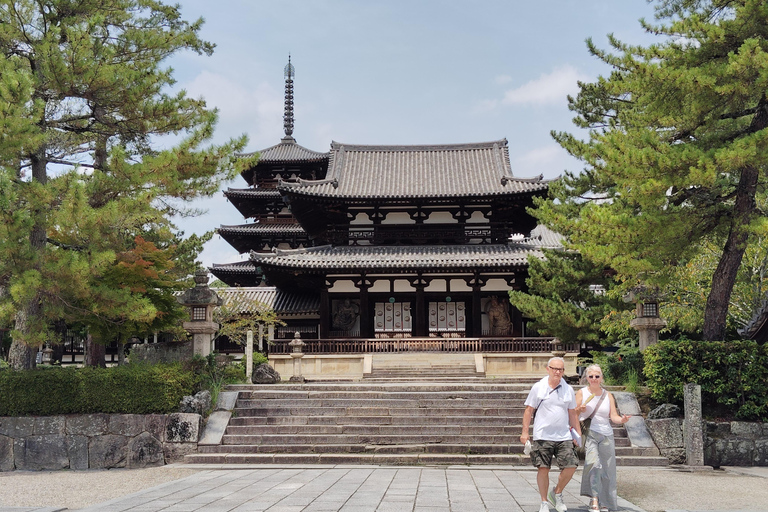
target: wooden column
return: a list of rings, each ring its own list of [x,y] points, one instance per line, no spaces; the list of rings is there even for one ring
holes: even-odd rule
[[[373,313],[370,306],[369,289],[373,283],[363,276],[360,281],[355,284],[359,287],[360,293],[360,335],[364,338],[370,338],[374,337],[373,326]]]
[[[471,311],[472,333],[472,337],[482,337],[482,317],[481,290],[486,280],[480,278],[480,277],[477,273],[467,284],[472,287],[472,302]]]
[[[325,286],[320,291],[320,312],[319,338],[326,339],[329,337],[330,327],[330,319],[331,313],[330,308],[329,289],[331,284],[326,281]]]
[[[413,330],[413,336],[422,337],[428,336],[427,316],[424,290],[428,283],[420,275],[409,283],[416,289],[416,293]]]

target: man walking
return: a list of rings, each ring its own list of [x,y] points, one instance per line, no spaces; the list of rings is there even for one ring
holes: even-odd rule
[[[574,474],[578,464],[578,458],[574,449],[574,442],[570,430],[572,426],[581,436],[581,431],[576,410],[575,394],[571,386],[562,379],[565,369],[565,360],[560,357],[553,357],[548,361],[547,370],[548,375],[533,385],[525,402],[521,440],[525,444],[529,439],[529,428],[534,411],[533,437],[530,454],[533,465],[538,468],[537,482],[542,501],[539,512],[550,512],[550,505],[560,512],[566,512],[567,508],[562,499],[562,492]],[[549,472],[554,457],[561,471],[556,486],[549,491]]]

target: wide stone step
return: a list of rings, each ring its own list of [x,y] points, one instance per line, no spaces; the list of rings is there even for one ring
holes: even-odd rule
[[[488,416],[502,416],[513,417],[516,413],[520,418],[522,413],[520,408],[508,407],[504,408],[490,407],[486,408],[480,407],[442,408],[396,407],[324,407],[280,407],[258,408],[237,408],[236,412],[238,417],[247,416],[353,416],[438,416],[463,414],[467,415]]]
[[[410,407],[418,408],[433,407],[463,408],[468,407],[499,407],[503,408],[516,407],[520,409],[524,407],[522,400],[512,400],[500,398],[466,398],[462,397],[448,398],[431,398],[423,397],[421,398],[305,398],[293,398],[286,400],[265,400],[254,398],[237,401],[237,409],[250,409],[268,407],[275,408],[316,407],[395,407],[399,408]]]
[[[371,391],[396,392],[464,392],[487,391],[525,391],[526,393],[530,390],[531,384],[513,381],[505,382],[500,379],[488,379],[480,382],[471,382],[466,384],[458,383],[438,383],[425,382],[413,383],[404,382],[394,383],[369,383],[364,381],[352,383],[347,382],[288,384],[276,384],[254,385],[243,384],[226,386],[226,391],[258,392],[287,391],[291,392],[330,391],[354,392]]]
[[[300,434],[282,435],[278,434],[258,435],[235,435],[225,434],[222,439],[222,444],[227,445],[247,444],[254,445],[293,444],[346,444],[381,445],[435,443],[458,444],[519,444],[519,432],[517,433],[491,435],[481,434],[435,434],[431,435],[373,434],[340,434],[334,435],[314,434]]]
[[[389,393],[382,391],[345,392],[339,391],[318,391],[300,392],[278,391],[263,391],[259,392],[241,392],[238,398],[239,402],[250,400],[275,401],[300,400],[431,400],[485,400],[490,399],[512,401],[519,401],[521,406],[528,394],[528,391],[473,391],[469,392],[447,391],[423,392],[406,392],[394,391]]]
[[[259,444],[217,445],[199,446],[199,453],[361,453],[365,452],[388,453],[444,453],[489,454],[522,454],[523,445],[519,443],[502,444],[474,443],[428,443],[422,442],[409,444],[388,444],[384,445],[372,444],[344,443],[308,444],[275,444],[267,445]],[[617,447],[616,452],[618,457],[653,457],[659,455],[651,450],[627,447]]]
[[[515,466],[530,466],[529,458],[521,454],[493,454],[489,455],[475,454],[407,453],[403,454],[373,453],[315,453],[287,454],[274,453],[264,454],[253,453],[249,454],[224,453],[220,454],[194,454],[186,456],[185,461],[189,463],[214,464],[358,464],[383,465],[410,465],[445,464],[480,465],[497,464]]]
[[[505,426],[510,425],[510,421],[515,419],[517,424],[521,425],[522,415],[518,417],[512,416],[478,416],[456,415],[414,416],[401,415],[353,416],[238,416],[230,419],[229,426],[254,426],[275,425],[279,428],[296,425],[432,425],[473,425],[478,427],[487,426]]]

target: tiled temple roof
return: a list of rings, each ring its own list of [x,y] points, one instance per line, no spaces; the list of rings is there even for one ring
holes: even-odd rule
[[[543,256],[540,248],[529,244],[522,243],[507,245],[468,245],[452,246],[436,245],[412,246],[326,246],[292,250],[276,250],[264,253],[250,252],[250,258],[254,265],[267,265],[275,267],[333,271],[338,270],[375,270],[380,271],[426,269],[437,271],[446,271],[456,269],[479,268],[500,270],[511,267],[525,266],[529,255]]]
[[[267,220],[256,223],[252,223],[240,225],[222,225],[216,230],[221,234],[225,233],[240,234],[305,234],[304,229],[296,222],[271,222]]]
[[[388,146],[354,145],[333,142],[327,176],[322,180],[303,180],[279,182],[278,188],[282,191],[301,195],[358,199],[383,198],[438,198],[492,196],[536,192],[548,189],[548,181],[540,177],[524,179],[512,175],[506,139],[491,142],[443,145]]]
[[[257,152],[260,154],[258,162],[260,164],[312,162],[321,162],[329,158],[329,153],[313,151],[297,144],[293,137],[287,136],[282,139],[280,143],[271,147],[265,149]],[[240,155],[246,157],[252,156],[256,153],[254,152]]]
[[[230,287],[226,288],[212,288],[224,301],[224,306],[235,309],[240,313],[255,313],[265,306],[272,309],[278,314],[317,314],[319,310],[319,294],[309,295],[290,293],[271,287]]]
[[[223,194],[229,198],[266,198],[277,199],[281,197],[280,193],[277,189],[263,188],[245,188],[241,189],[229,188]]]

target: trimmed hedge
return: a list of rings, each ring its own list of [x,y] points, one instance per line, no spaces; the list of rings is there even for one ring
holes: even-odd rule
[[[768,420],[768,348],[751,340],[712,341],[698,341],[683,339],[662,341],[647,348],[644,352],[646,384],[651,390],[653,399],[659,402],[683,403],[683,388],[686,383],[695,383],[701,386],[703,411],[707,417],[727,416],[743,420]]]
[[[26,371],[0,370],[0,416],[41,416],[65,414],[104,413],[144,414],[177,412],[182,396],[193,394],[199,379],[193,372],[182,368],[179,364],[146,365],[132,364],[124,366],[105,368],[43,368]]]

